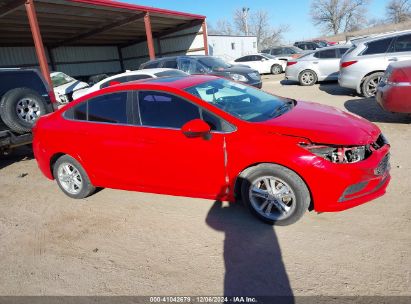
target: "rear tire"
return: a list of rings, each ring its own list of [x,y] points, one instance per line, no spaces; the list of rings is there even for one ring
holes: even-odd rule
[[[94,193],[96,189],[91,183],[89,178],[87,174],[79,162],[73,158],[68,155],[63,155],[57,159],[53,167],[53,175],[56,180],[58,185],[63,192],[68,196],[75,199],[82,199]]]
[[[17,88],[7,92],[2,98],[0,102],[0,116],[4,123],[13,131],[20,134],[30,132],[37,119],[41,116],[48,113],[44,98],[35,91],[27,88]]]
[[[300,85],[305,86],[310,86],[314,85],[317,81],[318,79],[317,75],[314,71],[310,70],[305,70],[301,72],[299,76],[299,81]]]
[[[364,78],[363,82],[362,83],[361,90],[363,94],[363,96],[367,98],[376,96],[375,95],[377,90],[378,84],[381,78],[384,74],[383,72],[376,72]]]
[[[282,66],[278,64],[274,64],[271,68],[271,73],[275,75],[281,74],[283,71]]]
[[[299,220],[309,207],[310,201],[310,193],[304,181],[293,171],[285,167],[274,164],[262,164],[255,167],[245,176],[241,186],[241,192],[242,200],[251,212],[251,213],[264,222],[273,225],[278,225],[283,226],[292,224]],[[269,188],[265,186],[268,179]]]

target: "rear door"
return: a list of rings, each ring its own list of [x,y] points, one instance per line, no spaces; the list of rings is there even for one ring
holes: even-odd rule
[[[101,95],[90,99],[70,109],[65,113],[65,117],[73,121],[73,128],[77,133],[76,138],[72,138],[76,145],[76,151],[87,172],[91,177],[97,186],[110,187],[123,189],[128,188],[134,183],[130,164],[134,163],[136,156],[135,147],[135,142],[132,140],[134,132],[131,100],[132,92],[124,91]]]
[[[386,59],[389,63],[397,61],[410,60],[411,58],[411,34],[407,34],[407,35],[398,36],[393,42],[390,47],[386,55]]]
[[[324,80],[335,80],[338,78],[339,66],[340,57],[339,59],[339,53],[337,53],[336,49],[327,49],[329,50],[324,50],[316,52],[317,56],[319,56],[318,65],[318,69],[320,73],[320,77]]]

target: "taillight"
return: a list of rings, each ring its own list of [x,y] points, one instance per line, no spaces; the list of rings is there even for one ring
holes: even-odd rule
[[[388,83],[392,84],[405,83],[409,83],[410,81],[410,80],[407,74],[401,69],[394,69],[388,79]]]
[[[289,66],[293,65],[297,63],[296,61],[288,61],[287,64],[287,66]]]
[[[352,65],[353,64],[357,63],[357,62],[355,59],[354,61],[350,61],[342,62],[340,66],[341,68],[345,68]]]

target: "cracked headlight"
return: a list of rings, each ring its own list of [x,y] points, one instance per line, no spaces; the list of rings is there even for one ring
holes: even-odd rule
[[[314,154],[321,157],[334,163],[355,163],[361,161],[368,157],[370,153],[369,149],[365,146],[347,147],[342,147],[323,145],[318,145],[312,144],[314,145],[300,145],[309,151]]]
[[[229,75],[233,80],[238,81],[244,82],[248,82],[248,79],[244,76],[240,74],[234,73],[230,73],[230,75]]]

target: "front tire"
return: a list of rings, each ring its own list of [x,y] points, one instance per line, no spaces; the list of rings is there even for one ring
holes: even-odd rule
[[[300,85],[305,86],[310,86],[314,85],[317,81],[318,79],[317,75],[314,71],[310,70],[305,70],[301,72],[299,76],[299,81]]]
[[[294,172],[289,169],[279,165],[273,164],[262,164],[257,166],[246,175],[242,183],[241,190],[242,200],[254,216],[269,224],[283,226],[293,224],[301,218],[308,208],[310,203],[310,193],[304,181]]]
[[[275,75],[281,74],[283,71],[282,66],[278,64],[274,64],[271,68],[271,73]]]
[[[67,155],[64,155],[58,158],[53,167],[53,175],[56,180],[58,185],[63,192],[70,197],[76,199],[82,199],[94,193],[96,189],[91,183],[89,178],[87,174],[83,168],[80,163],[73,158]]]
[[[362,90],[363,96],[367,98],[375,96],[377,91],[378,84],[381,78],[384,74],[383,72],[377,72],[365,77],[365,78],[362,84]]]

